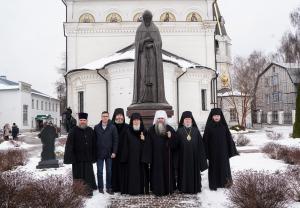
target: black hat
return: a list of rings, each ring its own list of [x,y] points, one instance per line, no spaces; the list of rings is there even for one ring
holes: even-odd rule
[[[192,120],[192,125],[196,127],[197,127],[197,125],[194,119],[191,111],[184,111],[182,114],[179,124],[179,127],[182,127],[184,122],[184,119],[187,118],[191,118]]]
[[[220,115],[221,116],[223,114],[221,109],[219,108],[213,108],[211,111],[211,115]]]
[[[211,111],[209,115],[206,123],[206,127],[205,128],[214,123],[213,118],[214,115],[220,115],[221,118],[220,123],[222,123],[227,129],[228,127],[228,125],[221,109],[219,108],[214,108],[212,109],[211,110]]]
[[[78,114],[79,119],[87,119],[88,118],[88,114],[83,112],[79,113]]]
[[[141,115],[138,113],[134,113],[131,115],[131,119],[132,121],[137,119],[140,120],[141,120]]]
[[[142,118],[140,114],[141,113],[132,113],[131,117],[130,118],[130,124],[129,124],[132,129],[133,125],[133,120],[139,119],[141,123],[140,124],[140,130],[143,131],[144,130],[144,126]]]

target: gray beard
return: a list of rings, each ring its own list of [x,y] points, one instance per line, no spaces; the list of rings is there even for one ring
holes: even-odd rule
[[[140,125],[133,125],[133,130],[135,131],[139,131],[140,129]]]
[[[87,127],[87,125],[79,125],[77,126],[81,129],[86,129]]]
[[[157,135],[161,135],[162,136],[166,135],[166,125],[161,123],[157,123],[156,125],[155,123],[155,131]]]

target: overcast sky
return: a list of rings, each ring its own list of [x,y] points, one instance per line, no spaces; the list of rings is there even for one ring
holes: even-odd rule
[[[65,19],[65,8],[61,0],[10,0],[2,4],[0,8],[0,75],[6,75],[9,80],[18,81],[23,81],[32,84],[33,88],[51,95],[55,95],[54,84],[59,77],[56,68],[60,66],[62,62],[62,57],[65,50],[65,41],[62,24]],[[221,12],[225,19],[227,31],[232,40],[232,56],[240,55],[246,56],[254,50],[261,50],[267,53],[275,51],[278,46],[282,34],[290,28],[289,17],[289,13],[300,4],[300,0],[218,0]]]

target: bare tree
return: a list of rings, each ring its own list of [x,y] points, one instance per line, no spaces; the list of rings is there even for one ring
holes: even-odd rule
[[[254,51],[246,58],[236,57],[233,64],[233,71],[234,73],[232,77],[235,84],[232,86],[233,90],[238,90],[243,98],[243,108],[242,108],[244,112],[242,118],[246,119],[247,113],[251,108],[252,123],[256,122],[256,97],[257,89],[260,77],[265,73],[265,69],[269,61],[269,57],[265,56],[263,52],[259,51]],[[250,106],[249,104],[250,101]]]
[[[235,109],[238,125],[245,127],[246,125],[246,119],[249,113],[250,113],[252,96],[253,92],[255,76],[255,72],[251,71],[252,64],[254,63],[253,59],[258,56],[257,53],[253,53],[250,60],[242,57],[235,57],[233,65],[233,72],[231,82],[231,91],[227,100],[228,104]]]
[[[300,63],[300,7],[297,7],[290,15],[290,19],[291,23],[294,28],[294,30],[286,32],[283,36],[281,40],[281,45],[279,49],[279,53],[281,53],[284,57],[285,62],[290,63]]]
[[[66,61],[65,54],[63,54],[62,58],[62,62],[61,66],[57,68],[57,72],[62,76],[55,82],[55,88],[58,98],[60,101],[60,112],[63,113],[67,106],[67,102],[66,87],[65,78],[64,76],[66,72]]]

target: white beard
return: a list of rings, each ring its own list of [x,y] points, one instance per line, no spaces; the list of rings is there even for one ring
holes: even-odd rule
[[[133,125],[133,130],[135,131],[139,131],[140,129],[140,125]]]
[[[191,128],[192,126],[192,124],[187,124],[189,125],[185,124],[183,125],[187,128]]]
[[[165,123],[157,123],[156,122],[155,127],[156,134],[161,135],[166,135],[166,127]]]

